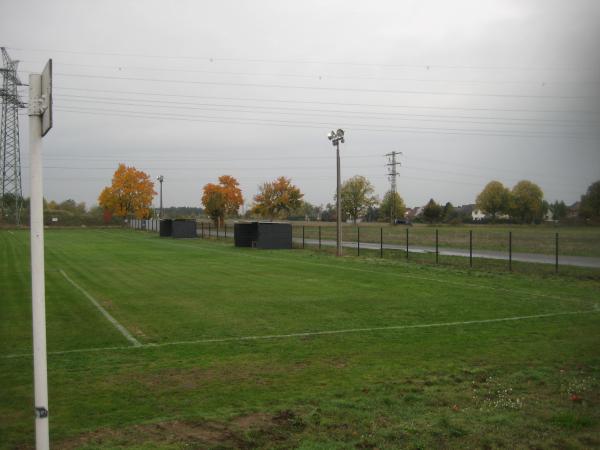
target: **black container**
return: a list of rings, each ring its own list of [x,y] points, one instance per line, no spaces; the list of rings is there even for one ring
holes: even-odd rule
[[[172,234],[172,226],[173,220],[171,219],[162,219],[160,220],[159,231],[159,236],[162,237],[170,237]]]
[[[197,238],[196,229],[196,221],[192,219],[176,219],[172,221],[172,231],[171,236],[174,238]]]
[[[287,223],[265,222],[249,222],[247,223],[235,223],[234,228],[234,242],[236,247],[252,247],[264,249],[292,249],[292,225]]]

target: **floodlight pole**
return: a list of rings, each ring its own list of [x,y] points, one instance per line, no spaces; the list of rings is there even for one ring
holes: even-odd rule
[[[336,256],[342,256],[342,239],[341,216],[341,180],[340,159],[339,144],[339,140],[335,140],[336,150],[337,176],[336,203],[336,207],[337,211],[336,218]]]
[[[162,189],[164,177],[161,175],[157,177],[157,179],[160,184],[160,197],[159,218],[162,218],[163,214],[163,206]]]
[[[45,306],[44,234],[43,221],[43,189],[42,166],[42,76],[38,74],[29,74],[29,137],[30,159],[30,229],[32,296],[33,357],[34,361],[34,394],[36,450],[49,450],[48,393]]]
[[[341,128],[336,131],[332,131],[328,134],[328,138],[336,148],[337,181],[336,190],[336,208],[337,212],[336,216],[336,252],[337,256],[342,256],[342,235],[341,212],[341,181],[340,158],[339,146],[340,142],[344,143],[344,132]]]

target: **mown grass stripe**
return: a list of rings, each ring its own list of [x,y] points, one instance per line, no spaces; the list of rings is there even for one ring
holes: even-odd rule
[[[299,264],[320,267],[325,267],[329,269],[345,271],[350,271],[390,276],[401,278],[452,285],[467,288],[520,294],[528,296],[558,300],[566,300],[563,297],[535,292],[525,291],[521,289],[507,288],[478,284],[471,281],[467,282],[455,281],[419,275],[394,272],[383,270],[378,271],[366,269],[358,267],[348,267],[341,264],[333,264],[323,263],[298,259],[289,259],[268,255],[263,255],[249,254],[244,251],[236,252],[236,256],[242,256],[267,262],[283,262],[293,264]],[[187,242],[157,241],[153,241],[163,244],[181,248],[231,255],[233,249],[229,249],[225,250],[216,248],[209,248],[204,242],[200,242],[200,245],[187,245],[188,243],[197,241],[189,239]],[[138,240],[137,237],[124,236],[118,233],[117,237],[127,240]],[[115,237],[115,233],[111,233],[102,229],[97,232],[110,234]]]

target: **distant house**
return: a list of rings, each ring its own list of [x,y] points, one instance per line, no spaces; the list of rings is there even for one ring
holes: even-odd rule
[[[473,221],[480,221],[486,218],[488,216],[480,210],[478,209],[473,209],[471,213],[471,217]]]
[[[475,208],[475,204],[465,204],[467,205],[457,206],[456,205],[455,209],[460,215],[465,216],[471,216],[472,213]]]
[[[471,213],[472,220],[475,221],[480,221],[486,219],[490,219],[491,215],[490,214],[486,214],[482,211],[478,209],[473,209]],[[497,214],[495,219],[505,220],[510,218],[511,217],[507,214]]]
[[[407,208],[404,215],[406,220],[411,221],[412,221],[417,217],[422,214],[424,207],[425,206],[419,206],[421,207]]]

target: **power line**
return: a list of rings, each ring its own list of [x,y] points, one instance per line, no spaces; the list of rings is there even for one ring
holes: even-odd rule
[[[109,157],[99,157],[89,156],[81,157],[76,155],[68,156],[62,156],[54,154],[50,154],[43,159],[52,161],[55,160],[77,160],[107,162],[130,162],[134,164],[153,162],[172,162],[174,158],[124,158],[120,155],[116,155]],[[458,164],[444,160],[423,158],[411,156],[411,159],[433,162],[465,169],[473,169],[477,171],[485,170],[505,172],[516,174],[521,172],[511,169],[473,165]],[[260,157],[243,157],[235,156],[235,161],[265,161],[288,160],[306,160],[307,156],[299,157],[284,157],[280,156]],[[402,166],[408,170],[418,170],[438,172],[464,176],[472,176],[473,172],[464,172],[450,171],[407,165]],[[231,159],[224,159],[188,158],[177,156],[177,161],[180,162],[184,161],[202,163],[212,162],[221,163],[227,163]],[[344,160],[361,159],[374,159],[373,155],[344,155]],[[310,160],[330,160],[330,156],[309,156]],[[299,167],[296,165],[291,168],[298,169],[315,169],[322,168],[322,166],[309,167],[303,166]],[[539,177],[547,175],[547,173],[541,174],[528,171],[526,176],[535,176]],[[374,168],[379,166],[362,165],[359,167],[350,167],[353,168]],[[74,168],[79,169],[83,167],[66,167],[61,166],[55,168]],[[218,168],[203,166],[205,169],[217,170]],[[266,168],[262,164],[259,168]],[[195,168],[192,170],[200,170],[201,168]],[[109,169],[107,166],[100,169]],[[272,168],[281,168],[279,167],[269,167]],[[170,169],[178,169],[171,167]]]
[[[416,177],[403,174],[403,178],[420,182],[428,182],[445,183],[453,185],[457,184],[473,186],[477,186],[481,188],[485,187],[485,182],[474,182],[459,180],[451,180],[439,178]],[[70,181],[99,182],[104,183],[110,183],[110,177],[66,177],[62,175],[59,177],[48,176],[43,178],[46,180],[61,181],[65,182]],[[317,181],[330,181],[332,176],[298,175],[294,175],[292,180]],[[186,177],[180,176],[175,179],[171,180],[170,183],[185,183],[196,182],[199,186],[206,181],[198,177]],[[244,180],[268,180],[269,176],[244,176]],[[567,193],[580,195],[582,191],[570,190]],[[363,173],[363,175],[370,177],[379,175],[376,173]]]
[[[517,94],[477,93],[410,90],[376,89],[336,87],[307,86],[274,84],[262,83],[250,83],[228,82],[215,81],[183,80],[156,78],[130,77],[122,77],[106,75],[74,74],[57,72],[52,75],[81,78],[106,79],[124,81],[138,81],[161,83],[185,84],[192,85],[215,86],[247,87],[260,88],[291,89],[344,92],[358,92],[392,94],[421,95],[450,96],[484,97],[505,98],[522,98],[545,99],[555,99],[588,100],[589,96],[549,95]]]
[[[313,172],[318,171],[331,170],[327,167],[319,166],[268,166],[262,165],[259,167],[233,167],[229,165],[220,167],[209,167],[205,166],[199,167],[194,167],[189,166],[156,166],[145,166],[143,170],[154,170],[167,172],[172,171],[195,171],[199,172],[206,171],[236,171],[248,169],[281,170],[289,170],[300,171],[307,170]],[[404,168],[410,171],[438,173],[462,177],[466,176],[473,179],[475,175],[471,172],[462,172],[413,166],[404,166]],[[97,170],[114,170],[116,166],[97,167],[83,166],[45,165],[43,169],[56,170],[88,170],[92,171]],[[390,158],[390,162],[388,165],[388,178],[391,183],[391,192],[397,192],[397,187],[394,179],[398,174],[395,166],[400,165],[400,162],[394,161],[395,157],[392,153],[384,155]],[[379,167],[378,165],[363,165],[357,166],[346,166],[343,168],[352,170],[359,169],[371,169]],[[574,184],[555,181],[554,178],[550,181],[554,184],[564,186],[574,186]],[[489,181],[489,177],[476,175],[475,176],[482,180],[480,184],[484,184]],[[509,182],[516,182],[523,177],[512,177]],[[402,154],[401,152],[395,152],[396,156]],[[236,161],[244,160],[236,157]],[[534,178],[541,179],[540,175]],[[118,158],[119,162],[125,161]],[[29,168],[26,164],[23,168]],[[221,162],[228,162],[223,159]]]
[[[128,106],[142,106],[170,108],[176,107],[185,109],[230,112],[249,112],[263,114],[303,115],[299,112],[326,114],[336,114],[336,117],[349,117],[381,119],[387,117],[406,117],[402,120],[453,122],[480,124],[527,125],[543,125],[547,123],[553,126],[586,126],[594,124],[593,122],[584,123],[571,119],[545,119],[477,116],[459,116],[420,114],[377,112],[367,111],[368,115],[363,112],[338,110],[308,109],[301,109],[297,108],[231,104],[200,104],[193,102],[179,102],[135,99],[129,98],[100,97],[63,94],[58,98],[72,102],[88,103],[83,100],[91,100],[95,103],[101,103]],[[472,121],[468,119],[484,120],[484,122]],[[510,122],[496,122],[505,120]],[[225,109],[229,107],[238,109]],[[447,118],[453,120],[443,120]]]
[[[173,157],[163,158],[123,158],[122,155],[102,156],[83,156],[73,155],[63,156],[59,154],[53,153],[45,156],[45,160],[78,160],[108,162],[112,162],[116,160],[123,162],[131,161],[133,163],[138,164],[141,162],[173,162]],[[456,164],[456,162],[422,157],[411,155],[409,159],[419,161],[436,163],[466,169],[472,169],[476,171],[487,170],[505,172],[513,174],[522,173],[513,169],[475,165]],[[235,155],[234,157],[236,161],[249,161],[306,160],[308,156],[282,156],[256,157],[239,156]],[[227,163],[232,159],[187,157],[177,156],[177,162],[183,162],[181,161],[204,163],[210,162]],[[465,176],[472,176],[473,172],[462,172],[441,170],[428,167],[409,166],[404,165],[403,167],[408,170],[417,170],[430,171]],[[344,160],[363,159],[372,159],[377,156],[369,155],[362,155],[344,154]],[[533,173],[527,169],[527,174],[518,177],[528,177],[532,176],[539,177],[547,176],[548,172],[542,173]],[[330,156],[323,156],[311,155],[309,160],[331,160]],[[379,166],[360,165],[362,166],[352,168],[374,168]],[[316,166],[309,169],[320,168],[323,166]],[[214,167],[203,167],[216,170]],[[262,164],[260,168],[266,168]],[[296,164],[293,168],[299,168]],[[565,184],[558,181],[558,184]]]
[[[218,62],[237,62],[283,64],[305,64],[343,66],[355,66],[422,69],[428,70],[435,69],[487,70],[524,71],[575,71],[572,67],[567,67],[499,66],[457,65],[425,64],[386,64],[369,62],[351,61],[316,60],[301,60],[269,58],[216,57],[212,56],[186,55],[172,55],[174,54],[163,55],[135,53],[86,51],[69,50],[59,49],[51,49],[7,47],[12,50],[26,52],[59,53],[82,55],[113,56],[124,57],[131,57],[155,59],[194,60],[202,61],[211,63]],[[593,67],[577,67],[576,71],[584,71],[595,70]]]
[[[119,117],[126,117],[148,119],[166,119],[178,121],[214,123],[227,123],[245,125],[253,125],[276,126],[294,128],[318,128],[329,127],[330,123],[316,122],[304,122],[277,120],[263,120],[233,117],[214,116],[163,114],[129,111],[101,109],[90,109],[75,107],[66,108],[57,106],[56,110],[64,112]],[[383,126],[375,128],[377,126],[366,124],[346,124],[356,131],[387,132],[400,132],[437,134],[514,137],[525,137],[534,138],[538,137],[575,139],[582,138],[590,138],[589,136],[547,133],[541,133],[525,131],[514,132],[485,129],[468,129],[424,127],[391,127]]]
[[[544,88],[555,85],[568,85],[572,86],[583,85],[593,85],[600,84],[600,82],[591,80],[583,81],[554,81],[494,80],[474,80],[427,78],[385,77],[346,75],[316,74],[282,73],[222,71],[160,67],[117,65],[106,65],[90,64],[70,63],[55,61],[56,66],[64,66],[116,70],[120,71],[127,70],[190,73],[199,73],[211,75],[249,76],[270,77],[297,78],[322,81],[327,79],[344,80],[363,80],[386,81],[400,81],[432,83],[447,83],[470,84],[495,85],[524,85]],[[35,64],[39,63],[26,60],[21,60],[22,63]]]
[[[600,114],[600,111],[586,110],[566,110],[515,108],[467,107],[411,105],[360,103],[347,103],[326,101],[310,100],[283,99],[279,98],[271,99],[251,97],[235,97],[213,96],[186,94],[174,94],[143,91],[84,88],[69,87],[57,85],[58,91],[62,90],[84,92],[96,92],[118,94],[141,95],[148,96],[184,98],[188,99],[191,98],[219,100],[244,101],[295,104],[313,104],[324,105],[347,106],[373,107],[384,108],[404,108],[461,111],[482,111],[505,112],[544,113],[577,114]]]

